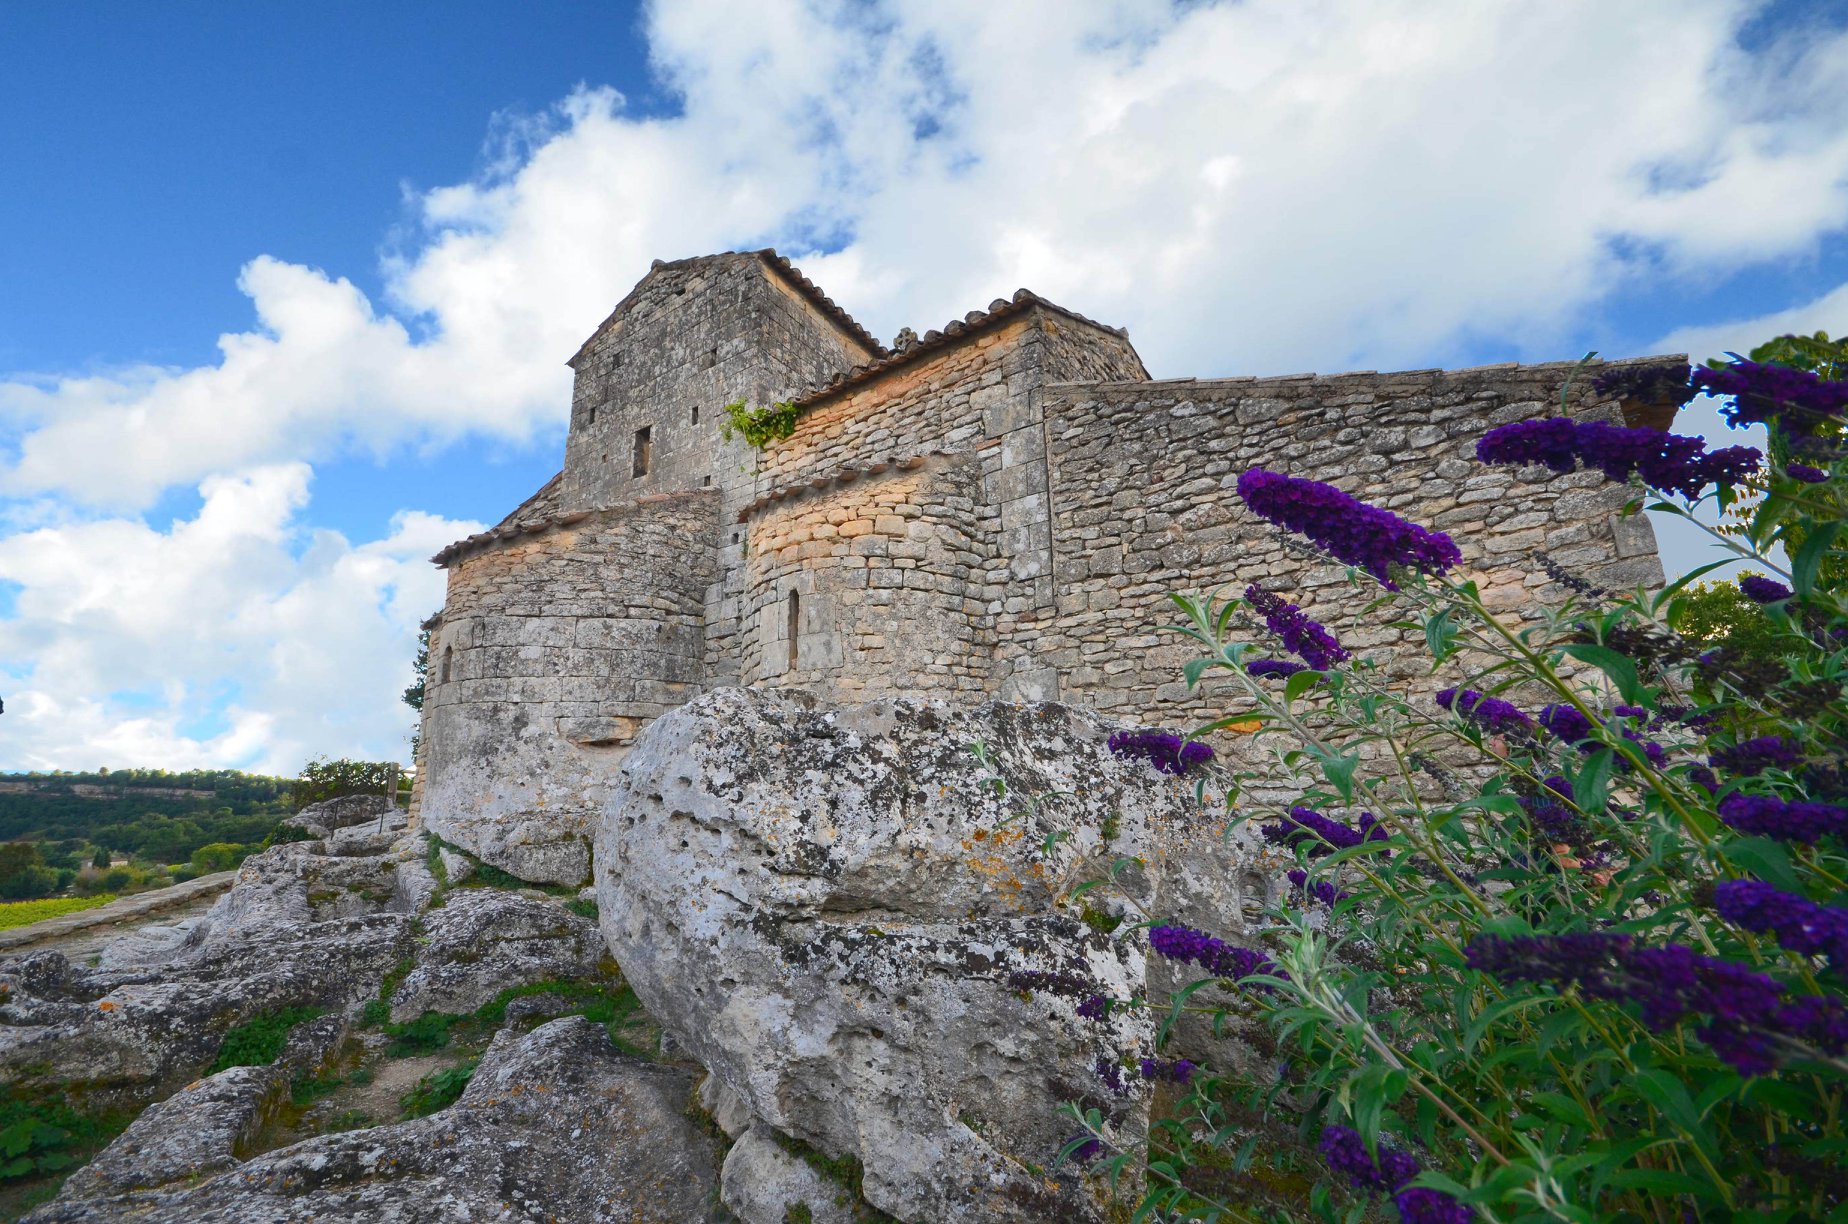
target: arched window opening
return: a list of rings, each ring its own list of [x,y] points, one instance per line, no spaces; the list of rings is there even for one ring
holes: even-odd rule
[[[440,661],[438,680],[438,684],[446,684],[451,680],[453,657],[453,646],[445,646]]]

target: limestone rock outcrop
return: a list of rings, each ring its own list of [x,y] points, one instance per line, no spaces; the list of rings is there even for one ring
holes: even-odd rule
[[[94,1178],[27,1218],[34,1224],[93,1224],[104,1219],[181,1224],[281,1224],[309,1220],[365,1220],[389,1224],[462,1220],[655,1221],[694,1224],[717,1220],[717,1179],[710,1144],[684,1112],[693,1083],[685,1071],[650,1064],[617,1052],[601,1027],[581,1017],[565,1017],[522,1035],[507,1029],[495,1038],[458,1102],[439,1113],[413,1121],[310,1139],[219,1171],[208,1165],[192,1175],[152,1164],[136,1188]],[[237,1068],[205,1083],[232,1079]]]
[[[1047,1173],[1075,1125],[1058,1111],[1067,1100],[1095,1105],[1126,1138],[1146,1123],[1148,1090],[1135,1076],[1110,1073],[1156,1052],[1149,1012],[1121,1007],[1097,1017],[1089,994],[1126,999],[1146,993],[1150,971],[1135,924],[1182,900],[1201,924],[1236,932],[1244,905],[1264,905],[1270,886],[1259,847],[1242,840],[1220,845],[1223,826],[1195,801],[1195,785],[1107,751],[1111,724],[1080,708],[992,703],[971,710],[906,698],[824,713],[794,694],[726,688],[661,717],[636,742],[598,832],[596,872],[601,924],[610,948],[645,1005],[755,1121],[833,1161],[859,1162],[868,1203],[909,1221],[1103,1220],[1111,1210],[1106,1186],[1071,1169]],[[753,1224],[768,1207],[744,1187],[761,1181],[727,1165],[727,1203]],[[1074,886],[1124,857],[1142,860],[1077,904],[1059,904]],[[732,1149],[739,1162],[782,1165],[756,1140]]]
[[[195,1077],[214,1057],[227,1029],[260,1013],[302,1006],[338,1011],[369,998],[390,968],[412,950],[415,880],[426,875],[419,838],[389,853],[365,858],[323,856],[320,841],[283,844],[244,862],[235,885],[171,952],[155,959],[102,956],[96,966],[73,964],[56,951],[0,961],[0,1078],[25,1087],[55,1084],[127,1104],[164,1096]]]
[[[324,837],[337,830],[379,820],[381,816],[393,809],[391,802],[382,795],[344,795],[307,805],[282,822],[285,826],[303,829],[317,837]]]
[[[513,893],[484,888],[452,891],[442,906],[429,910],[424,919],[425,940],[418,952],[416,967],[404,978],[389,1000],[393,1022],[403,1022],[430,1010],[458,1014],[475,1011],[511,985],[580,978],[595,974],[606,955],[596,926],[559,906]]]

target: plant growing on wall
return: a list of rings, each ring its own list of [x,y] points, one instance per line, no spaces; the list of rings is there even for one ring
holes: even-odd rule
[[[1422,640],[1443,678],[1412,694],[1374,658],[1273,591],[1176,599],[1203,654],[1185,669],[1190,685],[1218,675],[1243,695],[1220,725],[1255,721],[1298,788],[1289,802],[1234,804],[1230,813],[1294,860],[1282,898],[1236,942],[1160,919],[1114,932],[1196,972],[1170,1000],[1108,1000],[1174,1018],[1191,1010],[1268,1027],[1276,1054],[1236,1066],[1199,1065],[1200,1051],[1172,1049],[1139,1065],[1167,1102],[1146,1137],[1114,1131],[1100,1110],[1071,1107],[1081,1129],[1062,1154],[1104,1175],[1140,1168],[1149,1188],[1138,1220],[1516,1220],[1848,1219],[1848,599],[1839,583],[1848,464],[1839,442],[1848,382],[1738,359],[1717,370],[1674,370],[1685,387],[1723,395],[1732,423],[1766,422],[1773,454],[1563,417],[1501,426],[1478,441],[1477,456],[1535,481],[1583,467],[1635,486],[1652,508],[1689,517],[1709,501],[1725,509],[1748,478],[1764,491],[1743,535],[1714,537],[1757,570],[1738,582],[1772,630],[1749,651],[1683,634],[1700,603],[1684,594],[1706,566],[1658,593],[1606,591],[1562,573],[1570,598],[1514,626],[1490,611],[1449,538],[1316,482],[1252,468],[1237,489],[1251,511],[1350,567],[1350,581],[1379,589],[1364,615]],[[1099,1064],[1106,1092],[1137,1070]]]
[[[762,450],[769,442],[786,438],[792,434],[799,415],[798,407],[788,402],[777,402],[767,407],[751,408],[743,398],[724,405],[725,418],[720,425],[721,436],[727,440],[739,436],[756,449]]]

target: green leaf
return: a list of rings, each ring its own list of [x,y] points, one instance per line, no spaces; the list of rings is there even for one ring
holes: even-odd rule
[[[1196,658],[1186,662],[1183,667],[1183,672],[1187,685],[1190,689],[1197,686],[1202,675],[1208,670],[1222,665],[1219,660],[1212,658]]]
[[[1317,750],[1315,754],[1326,778],[1346,802],[1352,802],[1354,788],[1353,777],[1359,763],[1359,754],[1337,755]]]
[[[1424,630],[1428,648],[1434,659],[1442,663],[1454,652],[1458,630],[1450,621],[1451,608],[1443,608],[1425,622]]]
[[[1787,848],[1778,842],[1762,836],[1725,841],[1723,845],[1723,852],[1728,859],[1782,890],[1802,895],[1804,887],[1793,866]]]
[[[1815,526],[1794,559],[1792,565],[1792,585],[1796,595],[1805,596],[1813,593],[1822,563],[1835,538],[1846,524],[1840,519]]]
[[[1643,704],[1643,687],[1633,661],[1608,647],[1590,643],[1569,643],[1561,647],[1562,652],[1598,668],[1616,685],[1625,702],[1632,704]]]
[[[1316,670],[1307,670],[1290,675],[1286,680],[1285,695],[1286,702],[1295,700],[1324,679],[1324,673]]]
[[[1575,801],[1581,810],[1590,813],[1600,812],[1607,806],[1609,785],[1614,765],[1614,751],[1608,747],[1600,747],[1587,757],[1582,768],[1571,781]]]
[[[1719,1154],[1713,1137],[1704,1125],[1702,1116],[1683,1081],[1665,1071],[1650,1068],[1639,1070],[1632,1078],[1631,1085],[1671,1123],[1705,1152],[1709,1159],[1717,1163]]]

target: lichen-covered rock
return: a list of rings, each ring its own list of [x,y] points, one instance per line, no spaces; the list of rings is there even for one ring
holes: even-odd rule
[[[204,1176],[237,1166],[236,1149],[258,1132],[267,1111],[285,1094],[292,1078],[320,1071],[346,1032],[342,1016],[328,1015],[299,1024],[291,1032],[283,1052],[272,1065],[232,1067],[193,1083],[143,1111],[128,1129],[87,1165],[70,1176],[60,1194],[66,1199],[93,1199]]]
[[[1098,1220],[1109,1214],[1109,1190],[1072,1172],[1045,1175],[1074,1125],[1058,1113],[1062,1101],[1086,1101],[1131,1139],[1146,1121],[1148,1091],[1131,1073],[1117,1092],[1097,1072],[1155,1053],[1148,1013],[1120,1008],[1098,1018],[1079,1014],[1090,993],[1124,999],[1147,992],[1143,940],[1107,933],[1117,916],[1162,913],[1165,887],[1202,861],[1223,830],[1194,801],[1193,779],[1172,779],[1105,749],[1112,724],[1068,706],[993,703],[971,710],[906,699],[823,713],[786,694],[718,689],[655,721],[635,744],[600,829],[595,864],[602,929],[626,976],[652,1014],[762,1121],[832,1157],[861,1160],[867,1201],[907,1221]],[[1227,868],[1262,861],[1251,842],[1234,838],[1225,860],[1195,870],[1187,904],[1217,931],[1238,930],[1242,901],[1264,904],[1265,877]],[[1117,855],[1144,860],[1125,880],[1128,897],[1088,893],[1089,923],[1061,900],[1081,879],[1103,875]],[[1021,972],[1066,975],[1062,989],[1023,990]]]
[[[193,1079],[212,1061],[228,1029],[259,1014],[300,1006],[339,1011],[374,996],[384,975],[411,950],[417,896],[427,897],[423,839],[413,835],[380,855],[337,857],[321,853],[322,842],[286,843],[244,861],[234,886],[162,956],[114,955],[106,948],[95,966],[73,964],[56,952],[0,960],[0,1077],[21,1085],[74,1088],[101,1101],[127,1105],[160,1098]]]
[[[380,816],[394,807],[385,795],[346,795],[308,805],[282,822],[287,826],[302,828],[318,837],[325,837],[337,830],[369,822],[377,822]]]
[[[855,1224],[854,1200],[846,1187],[825,1178],[809,1164],[781,1148],[769,1127],[759,1124],[749,1129],[728,1152],[721,1173],[721,1199],[743,1224],[783,1224],[798,1219],[814,1224]]]
[[[79,1197],[69,1191],[26,1218],[34,1224],[91,1224],[105,1220],[213,1224],[280,1224],[311,1220],[366,1220],[380,1224],[503,1220],[576,1222],[641,1221],[693,1224],[718,1220],[717,1181],[710,1143],[684,1113],[692,1082],[686,1074],[617,1053],[599,1025],[570,1016],[521,1035],[505,1030],[493,1042],[459,1101],[444,1111],[412,1122],[309,1139],[194,1181],[177,1179]]]
[[[497,889],[473,888],[451,891],[443,905],[428,912],[424,919],[425,941],[418,952],[416,965],[389,999],[394,1022],[403,1022],[430,1010],[457,1014],[475,1011],[509,987],[551,980],[568,980],[595,976],[607,954],[596,926],[557,904]]]

